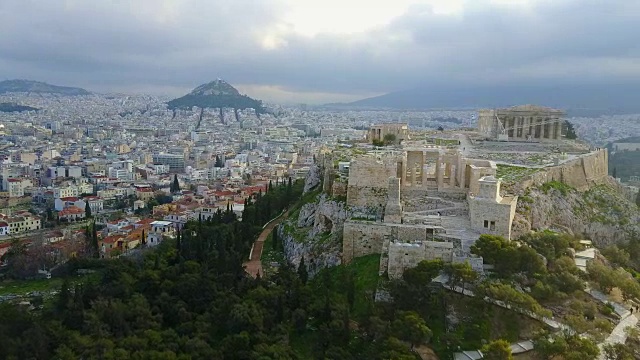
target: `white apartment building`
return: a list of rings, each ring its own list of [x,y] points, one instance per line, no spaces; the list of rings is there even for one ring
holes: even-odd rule
[[[3,188],[9,193],[9,197],[20,197],[24,196],[24,192],[23,183],[21,179],[15,178],[7,178],[9,179],[4,179],[3,183]]]

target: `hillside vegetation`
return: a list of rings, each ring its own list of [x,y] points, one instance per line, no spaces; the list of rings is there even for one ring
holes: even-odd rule
[[[91,93],[86,90],[81,88],[71,87],[52,85],[47,83],[28,80],[7,80],[3,81],[0,81],[0,94],[4,93],[17,92],[42,93],[56,94],[69,96],[90,95]]]

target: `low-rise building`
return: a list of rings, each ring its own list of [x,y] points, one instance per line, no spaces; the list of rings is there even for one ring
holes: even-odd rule
[[[85,219],[86,215],[84,208],[82,208],[75,206],[70,206],[58,212],[58,218],[61,220],[71,222],[80,221]]]
[[[0,219],[5,222],[9,225],[9,231],[5,234],[17,234],[35,230],[39,230],[41,227],[41,219],[27,211],[21,211],[12,216],[0,214]]]

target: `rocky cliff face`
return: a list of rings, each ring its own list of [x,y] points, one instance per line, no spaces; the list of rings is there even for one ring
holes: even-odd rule
[[[640,233],[640,212],[637,206],[629,201],[618,188],[616,183],[611,180],[602,185],[592,186],[589,190],[582,192],[555,182],[541,186],[529,188],[526,193],[519,198],[517,210],[512,229],[515,238],[533,229],[555,229],[559,231],[572,233],[593,241],[596,246],[605,246],[612,243],[626,241],[635,232]]]
[[[313,276],[323,268],[341,264],[342,236],[343,224],[351,215],[344,202],[340,202],[330,198],[325,194],[320,194],[314,202],[303,205],[298,214],[294,214],[285,222],[278,227],[279,238],[283,240],[285,257],[292,264],[297,267],[303,256],[308,268],[309,274]]]
[[[303,194],[305,194],[312,190],[317,188],[321,181],[322,175],[322,171],[319,166],[314,164],[310,169],[305,179],[305,183],[303,191]]]

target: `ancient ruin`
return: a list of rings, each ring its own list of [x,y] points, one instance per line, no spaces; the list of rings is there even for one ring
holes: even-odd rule
[[[523,105],[504,109],[487,109],[479,111],[478,124],[478,131],[490,138],[502,140],[557,140],[562,138],[565,113],[560,110],[531,105]]]
[[[498,161],[505,166],[502,158],[519,154],[532,159],[537,156],[554,155],[550,165],[521,166],[521,171],[531,171],[532,175],[524,178],[520,184],[513,184],[510,189],[521,193],[527,187],[558,180],[581,189],[607,178],[607,150],[566,147],[572,154],[554,152],[551,148],[544,148],[540,140],[558,139],[561,133],[560,124],[561,113],[550,109],[526,106],[508,109],[512,117],[493,116],[493,120],[502,119],[506,121],[497,125],[494,121],[488,131],[495,133],[498,125],[512,138],[536,139],[532,142],[524,142],[524,151],[495,151],[502,144],[478,140],[478,133],[459,134],[460,141],[450,141],[445,145],[435,145],[417,141],[404,141],[402,145],[383,150],[377,149],[350,159],[346,180],[346,203],[354,215],[345,221],[342,237],[342,261],[346,263],[359,256],[381,253],[380,274],[387,273],[390,278],[400,277],[404,270],[424,260],[440,259],[446,262],[469,262],[477,271],[482,271],[482,259],[470,254],[470,246],[483,234],[498,235],[510,240],[519,196],[506,193],[501,187],[502,180],[498,176]],[[325,187],[330,180],[332,189],[340,188],[330,174],[331,180],[325,175]],[[536,124],[527,129],[521,123],[530,124],[531,116]]]

